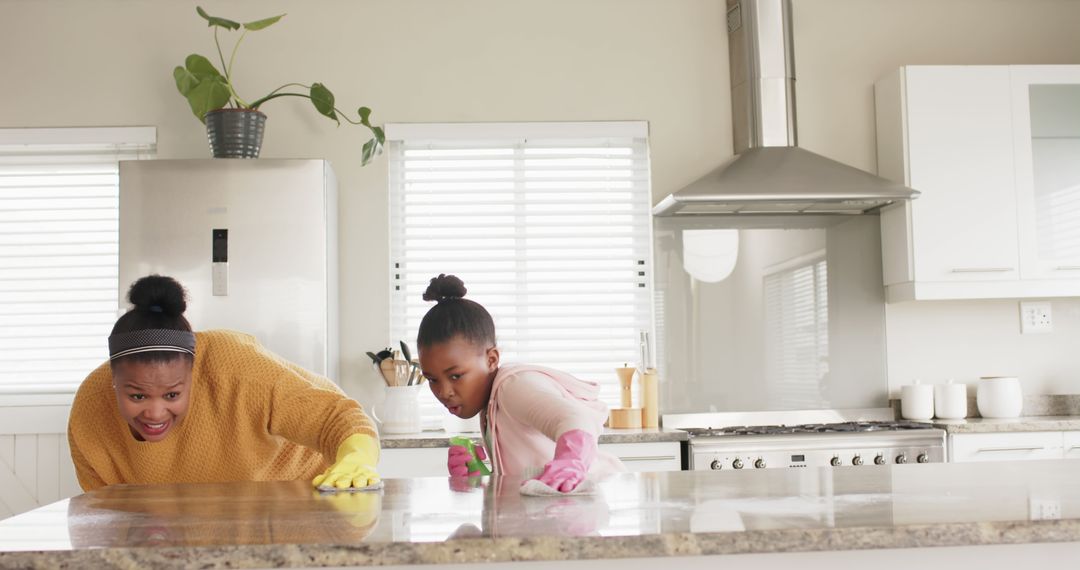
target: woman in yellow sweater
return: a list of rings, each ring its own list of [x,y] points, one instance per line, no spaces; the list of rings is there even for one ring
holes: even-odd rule
[[[134,307],[118,319],[109,338],[110,360],[92,372],[80,386],[73,404],[67,433],[79,483],[87,491],[107,485],[311,479],[314,486],[365,487],[380,482],[375,469],[379,454],[377,432],[359,405],[328,380],[303,369],[266,350],[251,335],[221,330],[194,333],[183,315],[186,305],[183,287],[172,278],[154,275],[135,281],[127,296]]]

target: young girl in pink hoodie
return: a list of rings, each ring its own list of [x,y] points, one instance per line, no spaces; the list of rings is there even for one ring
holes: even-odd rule
[[[437,302],[421,320],[417,340],[420,365],[434,395],[454,415],[465,419],[480,414],[484,445],[476,449],[481,460],[490,455],[495,473],[537,479],[558,492],[571,492],[591,474],[596,476],[625,470],[618,458],[598,451],[598,437],[607,414],[607,406],[597,400],[599,384],[580,380],[565,372],[543,367],[523,364],[501,366],[492,317],[482,305],[464,298],[467,290],[461,280],[450,274],[433,278],[423,296],[424,300]],[[451,446],[448,455],[448,470],[452,476],[479,475],[465,467],[471,456],[464,446]]]

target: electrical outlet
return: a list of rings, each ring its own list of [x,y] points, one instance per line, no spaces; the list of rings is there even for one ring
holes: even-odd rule
[[[1020,302],[1021,333],[1025,334],[1048,333],[1053,331],[1052,320],[1051,304],[1048,300],[1039,302]]]
[[[1029,520],[1057,520],[1061,518],[1061,505],[1060,501],[1043,499],[1029,499]]]

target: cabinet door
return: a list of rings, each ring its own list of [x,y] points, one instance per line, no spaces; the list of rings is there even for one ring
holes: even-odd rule
[[[1018,249],[1009,68],[1005,66],[922,66],[906,68],[905,83],[909,185],[923,193],[911,203],[914,280],[932,282],[1003,281],[1018,279]]]
[[[1063,433],[1063,456],[1067,459],[1073,459],[1080,458],[1080,431],[1067,431]]]
[[[955,434],[949,436],[949,452],[951,462],[1005,461],[1047,459],[1058,459],[1062,457],[1062,432],[1023,432]]]
[[[1021,254],[1021,274],[1024,279],[1080,279],[1080,65],[1058,65],[1054,66],[1014,66],[1010,68],[1011,79],[1019,230]]]
[[[381,477],[386,478],[442,477],[448,477],[446,464],[448,448],[444,447],[436,448],[390,448],[381,450],[378,471]]]
[[[647,442],[645,443],[620,443],[602,444],[598,447],[601,451],[609,453],[619,458],[630,472],[665,471],[681,471],[681,444],[677,442]]]

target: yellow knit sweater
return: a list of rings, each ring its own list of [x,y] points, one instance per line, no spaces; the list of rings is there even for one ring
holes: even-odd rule
[[[183,421],[161,442],[142,442],[135,439],[119,411],[108,362],[100,366],[85,379],[77,392],[70,415],[68,433],[71,453],[81,487],[88,491],[105,485],[310,479],[325,469],[334,458],[339,443],[356,432],[378,438],[372,423],[355,400],[350,399],[330,381],[282,359],[261,346],[253,336],[231,331],[217,330],[196,333],[196,354],[193,366],[189,409]]]

